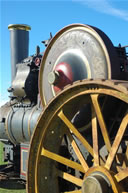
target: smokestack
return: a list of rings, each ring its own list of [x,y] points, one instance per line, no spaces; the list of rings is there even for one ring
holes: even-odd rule
[[[11,80],[13,81],[15,77],[16,73],[16,64],[20,62],[27,57],[28,57],[29,47],[29,30],[31,30],[31,27],[27,25],[21,24],[10,24],[8,27],[8,28],[10,31],[10,37],[11,53]]]

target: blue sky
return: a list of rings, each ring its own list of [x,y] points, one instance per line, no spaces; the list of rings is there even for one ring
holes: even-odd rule
[[[36,0],[29,0],[25,1],[21,0],[17,1],[7,0],[0,0],[0,17],[1,21],[0,37],[1,41],[0,48],[0,105],[4,103],[8,98],[7,88],[11,85],[11,75],[10,52],[10,39],[8,28],[8,24],[26,24],[30,25],[32,29],[29,34],[30,43],[29,48],[29,54],[32,55],[35,51],[36,45],[39,45],[41,47],[41,51],[44,51],[44,47],[41,43],[42,40],[49,38],[49,33],[52,32],[53,36],[59,30],[63,27],[69,24],[76,23],[82,23],[87,24],[98,27],[107,34],[112,41],[116,47],[120,42],[122,46],[128,44],[128,0],[67,0],[63,1],[59,0],[58,1],[52,0]]]

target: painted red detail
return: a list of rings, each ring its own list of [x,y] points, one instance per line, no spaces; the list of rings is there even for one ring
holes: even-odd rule
[[[22,173],[21,171],[20,175],[22,175],[26,177],[26,173]]]
[[[27,150],[30,148],[21,147],[21,151],[22,149]]]
[[[55,72],[56,70],[59,74],[59,78],[58,82],[54,87],[55,92],[58,92],[62,90],[64,86],[65,86],[72,83],[73,81],[73,74],[71,66],[67,63],[62,62],[62,63],[57,64],[55,68]]]
[[[40,65],[40,58],[37,57],[35,60],[35,65],[38,66]]]

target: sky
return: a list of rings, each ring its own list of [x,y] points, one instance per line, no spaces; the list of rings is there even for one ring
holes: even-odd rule
[[[75,23],[81,23],[91,25],[97,27],[106,33],[116,47],[120,42],[122,46],[128,45],[128,0],[57,0],[25,0],[27,1],[19,0],[14,1],[10,0],[0,0],[0,48],[0,106],[9,100],[8,95],[7,89],[11,86],[11,75],[10,37],[10,33],[8,29],[8,24],[27,24],[31,26],[31,30],[29,33],[29,56],[35,53],[36,46],[39,45],[41,49],[41,52],[43,52],[45,48],[40,41],[48,39],[51,31],[53,36],[62,28],[70,24]]]

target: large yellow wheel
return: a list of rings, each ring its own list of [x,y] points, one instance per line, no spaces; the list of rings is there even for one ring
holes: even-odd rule
[[[28,181],[27,188],[29,193],[107,193],[124,193],[128,192],[128,96],[127,85],[124,81],[121,85],[117,82],[105,81],[87,81],[77,82],[67,88],[53,99],[46,107],[39,120],[36,127],[31,141],[28,165]],[[86,130],[86,119],[91,120],[90,128],[89,126]]]

